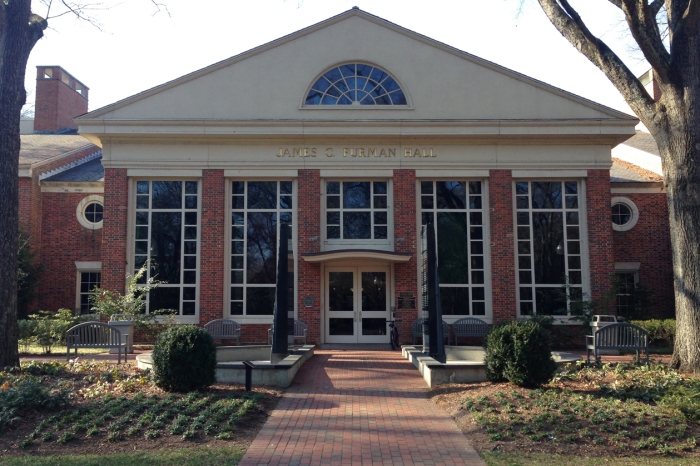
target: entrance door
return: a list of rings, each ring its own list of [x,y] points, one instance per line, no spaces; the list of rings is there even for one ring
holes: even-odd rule
[[[326,329],[325,342],[330,343],[389,343],[387,320],[390,316],[389,294],[387,288],[390,272],[389,267],[327,267],[326,272]]]

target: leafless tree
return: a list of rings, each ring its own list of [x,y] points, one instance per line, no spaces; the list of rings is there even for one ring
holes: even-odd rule
[[[673,261],[677,331],[672,365],[682,369],[700,373],[700,0],[607,0],[623,13],[632,38],[650,66],[661,93],[658,101],[652,98],[639,80],[605,42],[591,32],[582,18],[568,0],[538,0],[542,9],[553,25],[574,47],[600,69],[615,86],[638,117],[650,131],[658,146],[661,156],[668,201]]]
[[[19,187],[18,166],[20,146],[19,128],[22,108],[27,100],[24,86],[26,65],[31,51],[48,26],[50,20],[68,16],[83,20],[99,28],[96,13],[107,9],[111,6],[108,2],[73,0],[38,0],[32,5],[32,0],[0,0],[0,256],[2,263],[0,270],[0,368],[19,365],[17,341],[17,271],[18,237],[18,201]],[[168,13],[166,5],[153,0],[144,0],[152,4],[156,10]]]

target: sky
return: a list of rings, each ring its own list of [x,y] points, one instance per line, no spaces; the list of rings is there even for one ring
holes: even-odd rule
[[[619,93],[601,72],[569,44],[551,25],[535,0],[177,0],[157,0],[167,6],[168,12],[158,11],[150,0],[116,0],[109,9],[90,12],[98,20],[100,28],[66,15],[49,20],[49,28],[33,50],[28,63],[25,86],[29,93],[28,101],[33,102],[37,66],[59,65],[90,88],[89,109],[94,110],[307,27],[357,6],[367,12],[451,46],[570,92],[621,111],[632,113]],[[624,33],[624,23],[620,12],[607,0],[571,0],[592,31],[620,55],[634,73],[640,76],[649,66],[630,48],[631,38]],[[32,0],[35,13],[45,16],[46,8],[41,0]]]

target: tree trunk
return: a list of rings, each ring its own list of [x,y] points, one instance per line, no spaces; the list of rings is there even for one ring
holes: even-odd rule
[[[20,147],[20,113],[26,99],[26,92],[24,88],[25,71],[29,55],[36,42],[43,34],[46,24],[43,19],[34,17],[31,13],[30,0],[9,0],[6,4],[0,0],[0,257],[3,265],[0,269],[0,369],[7,366],[18,366],[17,286],[18,230],[18,202],[19,182],[18,163]]]

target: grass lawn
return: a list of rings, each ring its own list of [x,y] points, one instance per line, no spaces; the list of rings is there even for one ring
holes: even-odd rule
[[[20,348],[20,357],[26,357],[30,355],[46,355],[43,347],[39,345],[22,345]],[[87,354],[99,354],[108,352],[108,349],[92,348],[80,348],[78,354],[79,357]],[[54,345],[51,349],[51,354],[56,355],[65,355],[67,350],[67,346]],[[70,356],[74,356],[72,352]]]
[[[212,448],[195,448],[171,450],[161,450],[142,452],[107,455],[70,455],[39,457],[8,457],[2,458],[2,465],[7,466],[120,466],[124,465],[155,466],[165,465],[182,466],[236,466],[245,452],[245,447],[239,446],[234,447]]]
[[[493,465],[560,464],[542,461],[541,453],[562,455],[561,464],[574,461],[582,466],[589,464],[668,464],[651,460],[670,458],[677,464],[684,457],[690,465],[700,463],[700,379],[681,374],[661,364],[636,365],[622,364],[577,368],[558,373],[550,384],[537,389],[527,389],[510,384],[489,382],[438,386],[432,390],[432,399],[452,415],[478,451]],[[643,457],[643,460],[630,460],[629,457]]]
[[[604,465],[607,466],[694,466],[698,464],[698,460],[693,458],[637,457],[591,457],[569,456],[554,454],[522,454],[490,452],[483,452],[481,455],[486,462],[488,466],[532,466],[551,465],[594,466]]]

